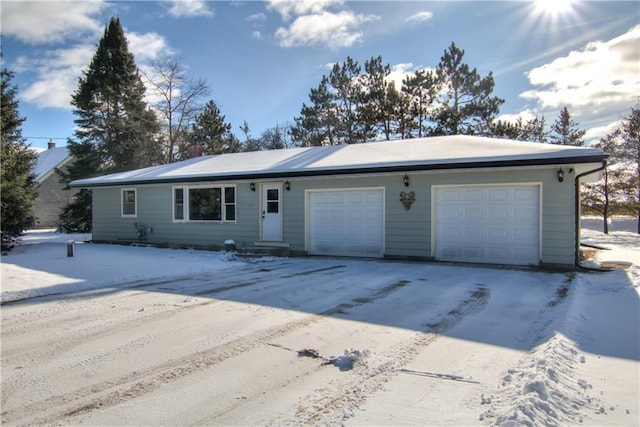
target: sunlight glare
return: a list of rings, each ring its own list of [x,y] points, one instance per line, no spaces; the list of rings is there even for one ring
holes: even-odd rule
[[[541,13],[548,14],[554,16],[558,15],[571,10],[574,0],[534,0],[534,3],[536,12]]]

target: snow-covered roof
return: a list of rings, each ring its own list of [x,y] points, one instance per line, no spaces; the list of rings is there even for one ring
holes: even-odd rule
[[[595,148],[566,146],[460,135],[357,144],[300,148],[204,156],[169,164],[74,181],[71,186],[82,187],[169,182],[182,182],[305,176],[443,169],[586,163],[596,163],[606,159],[607,155],[602,150]]]
[[[34,173],[36,177],[36,182],[40,183],[49,176],[53,172],[54,168],[62,166],[70,157],[68,152],[67,147],[56,147],[43,150],[38,152],[38,157],[37,162],[34,168]]]

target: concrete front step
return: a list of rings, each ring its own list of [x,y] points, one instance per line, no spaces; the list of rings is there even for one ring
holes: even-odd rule
[[[236,248],[235,252],[239,257],[254,258],[267,256],[280,257],[289,257],[289,246],[255,246],[251,247]]]

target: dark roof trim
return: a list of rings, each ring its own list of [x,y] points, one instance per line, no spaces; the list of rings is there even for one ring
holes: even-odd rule
[[[471,169],[558,165],[594,163],[600,163],[610,157],[606,154],[602,155],[541,159],[525,159],[498,161],[450,163],[440,164],[412,165],[335,169],[310,170],[281,172],[270,172],[242,173],[231,175],[214,175],[147,179],[135,179],[124,181],[102,182],[89,185],[74,185],[73,181],[69,186],[85,188],[151,184],[199,182],[224,181],[251,180],[282,178],[309,177],[335,175],[373,174],[378,173],[408,172],[465,169]]]

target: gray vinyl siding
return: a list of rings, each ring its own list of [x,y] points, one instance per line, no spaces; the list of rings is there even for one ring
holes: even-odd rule
[[[135,188],[137,192],[137,210],[135,218],[121,217],[121,188],[93,188],[93,240],[98,241],[138,241],[137,226],[152,232],[147,232],[144,241],[148,243],[168,245],[222,248],[225,240],[232,239],[240,246],[251,246],[258,238],[258,192],[251,192],[248,183],[236,184],[236,222],[221,222],[212,221],[204,222],[173,222],[173,185],[143,185],[123,188]],[[207,183],[208,186],[216,183]],[[178,182],[175,186],[181,186]]]
[[[409,173],[410,187],[405,187],[402,182],[403,173],[384,175],[329,177],[289,178],[291,191],[282,190],[283,241],[289,244],[292,253],[306,253],[306,190],[361,188],[384,188],[385,206],[384,255],[389,257],[432,259],[432,186],[448,185],[541,184],[541,263],[553,265],[574,265],[574,177],[567,172],[571,165],[566,165],[564,183],[557,181],[557,167],[524,169],[450,172],[449,171]],[[94,188],[94,241],[133,240],[137,238],[135,224],[151,227],[154,231],[147,234],[146,242],[184,246],[222,247],[225,239],[233,239],[238,246],[251,246],[260,239],[260,182],[255,180],[256,190],[251,192],[248,181],[236,184],[236,223],[230,223],[187,223],[172,222],[172,191],[175,184],[137,186],[137,218],[122,218],[120,214],[120,188]],[[406,211],[399,198],[402,191],[415,193],[415,203]]]

